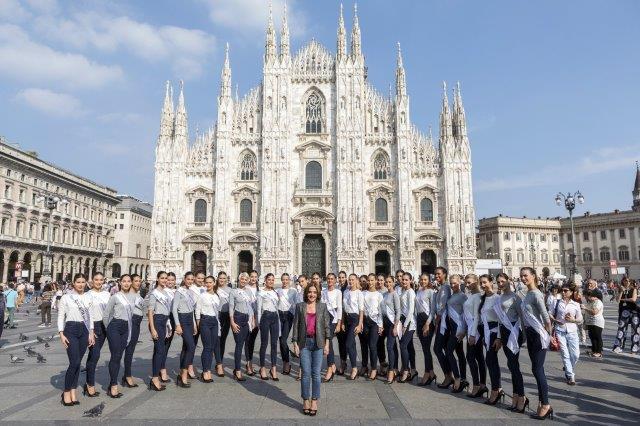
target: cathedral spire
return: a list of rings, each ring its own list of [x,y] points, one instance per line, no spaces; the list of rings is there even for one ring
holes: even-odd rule
[[[161,139],[167,138],[171,138],[173,131],[174,109],[172,95],[172,90],[170,82],[166,81],[165,95],[164,102],[161,114],[160,135]]]
[[[351,54],[354,59],[361,57],[362,53],[361,48],[361,34],[357,10],[357,2],[354,5],[354,12],[353,25],[351,37]]]
[[[466,125],[466,118],[462,100],[461,91],[459,82],[457,82],[454,92],[453,122],[453,132],[454,136],[458,137],[463,138],[467,136]]]
[[[343,11],[343,6],[341,2],[340,9],[339,20],[337,34],[337,58],[339,61],[346,57],[346,31],[344,22]]]
[[[640,167],[638,163],[638,161],[636,161],[636,174],[633,193],[633,211],[638,212],[640,212]]]
[[[285,0],[282,22],[281,34],[280,47],[280,56],[282,61],[290,59],[290,44],[289,29],[287,19],[287,4]]]
[[[269,7],[268,24],[266,32],[265,57],[265,63],[272,61],[276,56],[276,38],[274,26],[273,22],[272,5],[271,0],[269,3]]]
[[[221,74],[221,83],[220,96],[221,98],[226,97],[231,97],[231,73],[229,55],[229,43],[226,43],[225,52],[225,56],[223,68]]]
[[[406,97],[406,79],[400,43],[398,41],[397,46],[397,58],[396,81],[396,94],[399,99]]]
[[[451,115],[447,93],[447,87],[446,82],[443,81],[443,90],[442,107],[440,115],[440,145],[442,146],[444,142],[447,142],[452,135],[452,131],[451,124],[452,126]]]
[[[182,144],[187,145],[187,115],[184,98],[184,85],[182,80],[180,80],[180,91],[178,100],[178,104],[176,109],[174,122],[175,142],[178,144]]]

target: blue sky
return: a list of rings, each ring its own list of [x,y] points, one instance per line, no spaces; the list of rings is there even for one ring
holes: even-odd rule
[[[461,81],[472,147],[475,198],[478,218],[497,215],[557,216],[564,212],[553,203],[555,192],[581,189],[587,200],[581,211],[599,212],[630,208],[636,160],[640,159],[639,113],[640,77],[640,1],[530,1],[508,0],[483,2],[468,0],[391,1],[361,1],[358,8],[370,81],[384,94],[394,78],[396,41],[402,44],[413,121],[424,130],[437,125],[442,81]],[[242,94],[260,82],[267,0],[157,0],[153,2],[32,0],[0,0],[0,134],[25,149],[38,151],[41,157],[89,178],[146,200],[153,200],[153,161],[165,80],[184,80],[191,136],[213,124],[225,41],[230,43],[233,79]],[[313,37],[334,51],[339,1],[288,1],[293,51]],[[350,32],[353,2],[345,1],[345,19]],[[279,25],[284,0],[274,0],[273,8]]]

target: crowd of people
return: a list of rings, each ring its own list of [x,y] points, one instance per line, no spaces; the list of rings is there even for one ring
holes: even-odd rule
[[[576,385],[576,364],[580,355],[579,345],[588,333],[591,345],[590,357],[603,358],[604,293],[596,280],[587,280],[581,287],[572,283],[552,284],[541,282],[533,268],[524,267],[514,280],[503,273],[496,275],[448,275],[446,268],[437,267],[433,276],[423,274],[415,279],[409,272],[397,271],[396,275],[329,273],[326,277],[282,274],[279,285],[271,272],[260,280],[258,272],[241,273],[233,286],[224,271],[215,276],[188,272],[179,281],[173,272],[159,272],[152,290],[138,275],[124,275],[116,282],[106,283],[102,273],[96,273],[90,280],[78,273],[67,287],[48,282],[34,297],[40,298],[41,327],[51,326],[51,309],[58,309],[57,327],[69,359],[61,402],[65,407],[78,404],[77,390],[83,356],[88,349],[83,396],[97,397],[95,374],[103,345],[107,341],[110,353],[108,397],[122,398],[121,387],[138,387],[132,374],[132,363],[143,317],[147,317],[150,334],[154,342],[149,390],[164,391],[170,380],[165,363],[175,334],[181,336],[180,371],[175,380],[178,387],[189,388],[193,379],[211,384],[214,374],[222,378],[225,347],[230,331],[235,341],[233,377],[240,382],[257,373],[260,379],[278,381],[278,352],[282,363],[281,374],[291,375],[291,356],[300,358],[297,377],[300,381],[304,415],[316,415],[321,384],[343,375],[349,380],[376,380],[380,373],[387,384],[413,382],[417,376],[415,334],[424,358],[424,373],[416,385],[437,387],[474,398],[485,398],[486,405],[495,405],[507,395],[502,387],[498,351],[503,350],[512,382],[511,411],[524,413],[530,405],[519,363],[520,351],[525,342],[538,392],[538,403],[532,418],[543,419],[553,416],[544,366],[547,350],[560,352],[567,384]],[[620,353],[626,346],[628,326],[632,327],[630,351],[636,354],[640,347],[640,311],[636,283],[624,277],[614,295],[619,302],[619,322],[613,350]],[[7,314],[7,327],[15,327],[12,317],[21,295],[11,282],[0,299]],[[202,341],[201,374],[193,365],[198,340]],[[260,337],[258,372],[254,368],[253,361],[258,333]],[[438,381],[434,369],[434,355],[445,377]],[[326,358],[326,374],[321,376],[322,359]],[[122,358],[125,370],[119,380]]]

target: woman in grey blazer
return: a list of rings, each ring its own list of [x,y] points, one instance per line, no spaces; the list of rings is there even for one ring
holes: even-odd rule
[[[292,330],[292,340],[295,354],[300,357],[300,363],[302,372],[301,391],[303,402],[303,414],[316,416],[318,408],[318,400],[320,396],[321,375],[320,373],[323,357],[329,354],[329,341],[332,337],[329,326],[330,318],[326,304],[319,301],[318,289],[312,285],[305,287],[303,302],[296,305]]]

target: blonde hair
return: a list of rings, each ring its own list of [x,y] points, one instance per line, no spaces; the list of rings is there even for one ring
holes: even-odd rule
[[[239,274],[238,279],[242,278],[246,278],[248,281],[250,278],[250,277],[248,273],[247,272],[243,272]]]
[[[465,279],[465,282],[468,279],[472,279],[474,283],[477,283],[478,281],[478,276],[476,274],[470,273],[471,274],[467,274],[464,279]]]

